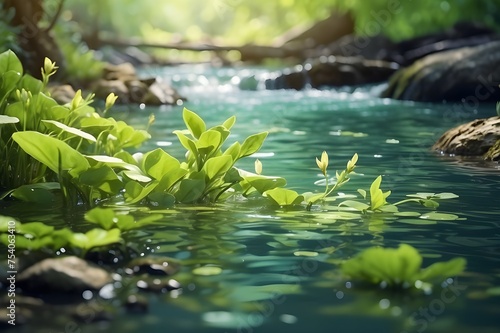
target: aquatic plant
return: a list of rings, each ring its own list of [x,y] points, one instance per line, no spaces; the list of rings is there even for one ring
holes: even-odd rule
[[[389,248],[373,247],[365,250],[354,257],[343,262],[340,269],[345,277],[370,284],[393,287],[412,288],[427,288],[433,283],[440,283],[448,277],[451,277],[461,273],[464,269],[467,261],[463,258],[455,258],[448,261],[435,263],[425,268],[421,268],[422,262],[422,257],[418,251],[410,245],[406,244],[401,244],[397,249]]]

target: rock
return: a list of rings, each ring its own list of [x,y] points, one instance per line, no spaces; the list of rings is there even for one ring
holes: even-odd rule
[[[143,101],[146,105],[160,105],[165,104],[170,105],[174,105],[181,101],[185,100],[177,91],[168,84],[157,79],[154,83],[149,86],[149,91],[145,95]]]
[[[20,273],[17,280],[21,287],[31,291],[42,291],[51,290],[61,292],[80,292],[91,289],[99,289],[112,281],[111,274],[99,267],[73,256],[58,258],[46,259],[35,264]]]
[[[432,148],[446,154],[470,156],[482,156],[486,159],[495,160],[500,160],[500,117],[496,116],[485,119],[478,119],[468,123],[459,126],[449,130],[440,137]]]
[[[391,77],[388,88],[383,92],[382,97],[426,102],[461,101],[476,108],[479,102],[488,101],[495,101],[500,99],[500,91],[497,86],[500,79],[500,41],[496,41],[478,46],[461,48],[454,50],[432,54],[419,60],[409,67],[400,70]]]
[[[71,103],[76,93],[72,86],[67,84],[65,85],[61,85],[48,88],[52,98],[58,102],[60,104],[64,104]]]
[[[128,63],[123,63],[118,65],[106,64],[103,71],[103,79],[108,80],[119,80],[124,81],[133,80],[137,79],[136,71],[132,64]]]
[[[119,80],[106,80],[100,79],[94,87],[93,90],[98,98],[102,99],[106,99],[106,98],[110,93],[114,93],[118,98],[117,102],[124,103],[129,103],[130,99],[129,95],[129,91],[126,85],[123,81]]]
[[[352,57],[361,57],[365,59],[374,60],[394,61],[392,56],[396,51],[396,44],[386,37],[382,35],[368,36],[360,36],[355,34],[351,34],[341,38],[337,41],[325,47],[314,50],[311,56],[315,57],[335,55],[335,56]]]
[[[178,272],[180,265],[175,259],[166,257],[143,257],[134,259],[126,266],[125,273],[132,275],[140,275],[144,274],[158,276],[170,276]]]
[[[347,85],[360,85],[381,82],[387,80],[398,68],[398,64],[374,60],[365,60],[361,58],[353,57],[323,57],[310,64],[306,64],[301,70],[296,70],[289,73],[282,74],[274,79],[267,80],[265,84],[267,89],[294,89],[299,90],[305,88],[309,85],[313,88],[328,87],[337,87]]]
[[[494,30],[479,23],[469,22],[458,22],[452,27],[446,30],[417,37],[402,41],[396,44],[394,52],[391,54],[389,59],[406,66],[423,57],[430,54],[463,47],[481,45],[495,40],[499,37]]]
[[[36,298],[25,296],[19,295],[15,295],[15,321],[16,325],[20,325],[24,324],[29,321],[33,317],[34,313],[37,313],[44,305],[43,300]],[[10,298],[4,297],[0,299],[0,327],[11,327],[13,326],[7,322],[12,319],[9,315],[10,315],[10,310],[7,308],[10,304]]]

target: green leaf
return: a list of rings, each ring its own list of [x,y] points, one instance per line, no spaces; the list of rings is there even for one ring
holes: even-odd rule
[[[43,82],[39,80],[28,74],[24,74],[26,75],[23,75],[19,83],[18,84],[18,89],[22,89],[23,88],[27,91],[31,92],[33,95],[37,94],[41,92],[43,88]]]
[[[77,151],[65,143],[59,140],[37,132],[31,131],[26,131],[24,132],[17,132],[12,135],[13,140],[28,154],[49,168],[56,173],[58,173],[60,169],[69,171],[74,176],[89,168],[89,164],[86,158]],[[59,160],[61,161],[62,165],[59,165]],[[59,159],[59,156],[63,156],[63,158]]]
[[[91,142],[97,142],[96,138],[92,135],[76,128],[68,126],[64,124],[54,120],[42,120],[43,123],[53,125],[52,128],[56,128],[61,130],[62,131],[69,133],[87,140]]]
[[[217,150],[220,146],[222,142],[222,137],[220,132],[212,130],[209,130],[204,132],[200,135],[199,139],[196,143],[197,150],[202,154],[209,154]]]
[[[114,226],[117,221],[115,217],[115,212],[111,209],[107,208],[101,208],[97,207],[90,210],[84,216],[85,220],[92,223],[96,223],[106,230],[110,229]]]
[[[9,71],[14,71],[20,74],[21,76],[23,73],[23,67],[21,62],[13,51],[9,50],[6,51],[0,54],[0,73],[5,73]]]
[[[439,207],[439,203],[433,200],[429,199],[423,199],[425,200],[420,200],[420,203],[425,207],[433,209],[437,209]]]
[[[95,228],[84,234],[82,233],[77,233],[73,234],[70,240],[70,243],[75,246],[85,250],[88,250],[95,247],[108,245],[121,242],[120,230],[115,228],[108,231],[101,229]]]
[[[206,126],[204,122],[201,117],[200,117],[195,113],[191,111],[184,107],[183,112],[183,118],[186,125],[190,132],[193,136],[194,138],[198,139],[206,129]]]
[[[342,202],[337,206],[344,206],[352,208],[359,211],[363,212],[369,209],[370,207],[370,206],[364,203],[352,200],[346,200]]]
[[[15,89],[18,82],[21,78],[21,74],[20,73],[16,71],[11,70],[3,73],[1,72],[0,79],[0,93],[2,97],[0,100],[4,100],[3,99],[8,97],[14,89]]]
[[[41,222],[32,222],[28,223],[24,223],[20,225],[17,229],[17,233],[23,235],[29,235],[32,237],[36,238],[40,238],[49,235],[54,231],[54,227],[50,226],[47,225]]]
[[[435,197],[432,198],[444,200],[447,199],[451,199],[458,198],[459,196],[453,193],[445,192],[444,193],[440,193],[433,196]]]
[[[174,206],[176,200],[174,195],[164,192],[154,192],[148,195],[148,197],[150,204],[156,208],[169,208]]]
[[[454,214],[449,214],[434,212],[430,212],[420,216],[421,219],[441,220],[449,221],[454,220],[456,220],[460,217]]]
[[[186,136],[182,131],[177,130],[172,133],[176,134],[179,140],[183,147],[189,151],[190,151],[193,156],[197,156],[198,154],[198,150],[195,142],[191,139]]]
[[[366,198],[367,193],[366,190],[362,189],[358,189],[357,192],[361,195],[363,199],[367,199]]]
[[[221,155],[223,156],[219,156],[211,158],[206,162],[202,169],[205,173],[209,181],[227,172],[233,165],[233,160],[231,156],[225,155]]]
[[[0,232],[7,232],[9,229],[9,227],[13,228],[16,230],[21,224],[20,222],[13,218],[12,217],[0,215]]]
[[[445,262],[435,263],[426,268],[421,271],[419,275],[419,279],[426,282],[434,282],[439,283],[449,277],[455,276],[463,272],[466,266],[467,261],[463,258],[455,258]]]
[[[240,158],[242,158],[253,154],[259,150],[263,144],[268,134],[268,132],[263,132],[256,134],[252,135],[247,138],[246,138],[241,147],[240,156]]]
[[[82,184],[87,185],[100,190],[106,193],[111,194],[118,194],[121,190],[123,188],[123,184],[121,180],[114,171],[113,169],[108,166],[103,166],[99,167],[93,167],[83,172],[79,176],[79,182]]]
[[[127,203],[132,204],[136,203],[144,199],[158,186],[159,182],[155,181],[149,184],[144,187],[136,181],[130,181],[126,183],[124,196]]]
[[[282,206],[300,205],[304,200],[304,196],[300,195],[295,191],[289,189],[279,188],[275,188],[264,192],[265,195],[274,201],[277,205]]]
[[[22,201],[40,204],[45,204],[50,205],[55,201],[55,197],[51,191],[55,189],[51,187],[44,187],[37,184],[31,184],[27,185],[23,185],[17,188],[11,193],[12,197]],[[61,186],[57,183],[57,190]],[[54,184],[53,182],[49,184]]]
[[[224,151],[223,155],[228,155],[232,157],[233,161],[235,161],[235,162],[240,158],[241,144],[238,142],[234,142],[233,144]]]
[[[236,117],[235,116],[232,116],[227,119],[227,121],[226,119],[222,125],[223,126],[228,130],[230,130],[232,128],[236,121]]]
[[[183,203],[192,203],[198,200],[203,194],[205,187],[205,179],[182,179],[179,185],[179,188],[175,195],[177,201]]]
[[[18,121],[20,120],[16,117],[12,117],[4,115],[0,115],[0,125],[7,124],[12,124],[20,122]]]
[[[181,168],[178,160],[159,148],[145,154],[142,161],[143,169],[147,174],[153,178],[158,180],[163,178],[167,174],[174,172]]]

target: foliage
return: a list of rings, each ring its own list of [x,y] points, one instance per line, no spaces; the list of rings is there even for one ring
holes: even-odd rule
[[[105,63],[99,60],[95,51],[89,49],[81,39],[82,37],[75,31],[73,31],[75,25],[69,24],[61,26],[56,26],[55,31],[55,35],[59,46],[65,60],[64,69],[64,73],[68,81],[76,85],[86,85],[102,77]]]
[[[46,250],[55,251],[64,248],[71,252],[79,253],[83,256],[91,249],[122,242],[121,233],[119,229],[115,229],[107,231],[102,229],[96,228],[92,229],[86,233],[76,233],[67,228],[56,229],[53,227],[40,222],[21,223],[13,218],[5,216],[0,216],[0,240],[3,244],[7,245],[11,243],[11,239],[15,239],[16,249],[21,250]]]
[[[448,277],[454,276],[461,273],[464,269],[467,261],[463,258],[455,258],[445,262],[435,263],[423,269],[421,267],[422,261],[422,257],[416,249],[407,244],[401,244],[397,249],[373,247],[365,250],[353,258],[345,261],[341,267],[342,273],[347,277],[372,284],[394,287],[414,287],[421,288],[426,283],[430,284],[434,282],[439,283]]]
[[[49,78],[58,68],[47,58],[42,71],[42,81],[38,80],[27,74],[23,74],[23,68],[16,55],[11,50],[0,54],[0,184],[0,188],[9,189],[14,197],[21,196],[19,191],[29,185],[36,187],[40,198],[44,197],[49,189],[33,184],[42,183],[59,183],[66,199],[75,204],[81,200],[89,205],[96,199],[102,199],[117,194],[120,189],[117,185],[119,178],[118,173],[123,170],[132,178],[142,177],[138,168],[119,159],[114,160],[107,165],[99,161],[104,159],[100,154],[111,156],[119,153],[129,147],[136,147],[149,138],[149,134],[142,130],[136,130],[122,121],[117,121],[112,118],[104,118],[91,106],[92,94],[84,99],[79,90],[70,104],[60,105],[45,91]],[[106,107],[110,107],[114,98],[111,98]]]
[[[8,24],[12,19],[14,15],[14,10],[7,10],[3,8],[4,4],[0,3],[0,51],[11,49],[15,50],[16,52],[21,50],[18,48],[17,36],[21,30]]]
[[[371,1],[353,1],[331,0],[309,2],[296,0],[267,1],[261,0],[189,0],[181,2],[147,0],[140,2],[129,0],[108,0],[90,3],[82,0],[67,0],[67,7],[82,27],[98,26],[105,31],[111,31],[119,37],[140,36],[150,41],[161,41],[178,39],[180,34],[183,39],[194,41],[217,38],[228,44],[260,43],[267,44],[290,29],[300,27],[305,27],[328,16],[334,7],[352,11],[355,18],[357,32],[363,35],[368,35],[380,31],[395,39],[402,39],[448,27],[458,21],[473,20],[498,27],[497,4],[495,0],[476,1],[472,0],[456,1],[443,1],[437,4],[434,0],[408,1],[377,0]]]

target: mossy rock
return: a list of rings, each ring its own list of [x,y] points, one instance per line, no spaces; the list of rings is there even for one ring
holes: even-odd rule
[[[473,104],[485,101],[495,101],[500,99],[500,91],[497,86],[500,79],[500,41],[494,41],[483,45],[472,47],[466,47],[429,55],[417,61],[410,66],[399,70],[390,78],[388,88],[382,93],[382,97],[426,102],[463,101]]]
[[[432,148],[446,154],[466,156],[482,156],[487,160],[500,160],[500,117],[497,116],[485,119],[477,119],[449,130],[440,137]]]

